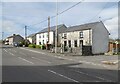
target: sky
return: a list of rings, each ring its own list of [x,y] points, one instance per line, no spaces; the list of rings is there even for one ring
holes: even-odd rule
[[[48,16],[51,16],[49,17],[56,15],[56,2],[34,2],[32,0],[24,2],[17,2],[14,0],[8,2],[7,0],[4,0],[6,1],[0,3],[0,9],[1,7],[0,14],[0,25],[2,25],[0,29],[0,33],[1,35],[3,31],[4,33],[4,38],[13,34],[19,34],[24,37],[24,30],[25,24],[27,27],[27,35],[38,32],[43,29],[47,27],[48,23],[47,21],[40,23],[42,21],[47,20]],[[111,2],[109,2],[113,0],[106,0],[106,2],[98,2],[94,1],[92,2],[88,1],[88,2],[85,0],[86,1],[81,1],[81,3],[67,11],[62,14],[58,16],[58,24],[65,24],[68,28],[68,26],[72,26],[84,24],[98,21],[102,20],[104,24],[110,33],[110,38],[118,38],[118,0]],[[59,13],[79,2],[58,2],[58,13]],[[50,20],[50,24],[51,26],[56,25],[56,18],[51,18]],[[0,40],[2,37],[3,36],[0,36]]]

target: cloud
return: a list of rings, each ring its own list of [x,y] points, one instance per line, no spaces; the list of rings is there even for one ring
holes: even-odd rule
[[[110,33],[111,34],[110,37],[113,38],[118,38],[118,17],[115,17],[109,20],[106,20],[104,23],[106,27]]]
[[[18,31],[18,29],[23,29],[20,33],[19,31],[20,34],[24,35],[24,27],[26,24],[27,26],[35,24],[47,19],[48,16],[51,16],[56,15],[56,9],[55,4],[57,3],[53,3],[45,2],[47,3],[41,2],[33,2],[35,3],[27,2],[28,3],[22,2],[14,2],[10,3],[8,2],[4,2],[3,7],[3,17],[4,27],[7,32],[10,32],[17,33],[12,30],[14,30]],[[117,23],[115,22],[116,18],[114,18],[118,16],[118,15],[116,3],[108,3],[105,9],[103,10],[102,10],[106,2],[84,2],[69,10],[58,16],[58,24],[63,24],[63,22],[66,26],[77,25],[88,23],[95,21],[99,21],[99,17],[101,17],[102,20],[105,20],[107,21],[105,21],[106,26],[111,33],[111,36],[116,37],[114,32],[112,31],[116,31],[117,25],[110,25]],[[46,22],[29,27],[32,32],[28,31],[31,33],[36,31],[37,32],[46,27],[47,27],[48,24],[47,21]],[[77,2],[62,2],[60,3],[58,3],[59,11],[60,12],[73,5]],[[51,20],[51,26],[54,25],[56,25],[56,18],[52,19]],[[111,21],[109,18],[112,18]],[[109,19],[110,20],[108,20],[105,19]],[[94,20],[91,20],[92,19]]]
[[[2,2],[56,2],[57,0],[1,0]],[[107,0],[85,0],[85,2],[108,2]],[[59,2],[79,2],[80,0],[58,0]],[[118,2],[119,0],[109,0],[109,2]],[[82,1],[82,0],[81,0]]]
[[[19,27],[19,25],[16,25],[13,21],[5,20],[3,21],[2,22],[2,29],[3,27],[2,31],[6,34],[4,35],[8,35],[6,36],[13,34],[14,33],[19,34],[24,32],[24,29]]]

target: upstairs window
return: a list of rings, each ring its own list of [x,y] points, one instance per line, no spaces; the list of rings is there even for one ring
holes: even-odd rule
[[[79,33],[81,39],[82,37],[83,39],[83,31],[82,31]]]
[[[38,37],[41,38],[41,35]]]
[[[64,34],[64,39],[67,39],[67,34]]]

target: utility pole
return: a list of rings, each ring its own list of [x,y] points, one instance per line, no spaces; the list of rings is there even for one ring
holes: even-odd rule
[[[58,30],[57,32],[58,27],[57,29],[58,21],[58,0],[56,3],[56,26],[55,39],[55,53],[57,53],[57,39],[58,35],[57,37]]]
[[[50,15],[48,18],[48,43],[49,45],[50,35]]]
[[[27,26],[25,24],[25,44],[26,46],[27,38]]]
[[[2,32],[2,42],[4,38],[4,32]]]

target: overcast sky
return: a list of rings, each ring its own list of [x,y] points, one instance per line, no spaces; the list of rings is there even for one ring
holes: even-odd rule
[[[4,31],[4,37],[8,36],[13,34],[13,33],[22,35],[24,38],[24,26],[27,25],[28,27],[28,35],[33,33],[38,32],[44,28],[46,28],[48,23],[46,22],[40,24],[36,24],[42,21],[47,19],[48,16],[54,16],[56,13],[56,3],[54,2],[15,2],[15,0],[11,1],[13,2],[8,2],[9,1],[5,0],[6,2],[4,2],[0,3],[0,6],[2,6],[2,10],[0,10],[0,21],[2,26],[0,32]],[[109,2],[111,0],[106,0],[107,2],[87,2],[83,1],[78,5],[71,9],[58,16],[58,24],[64,24],[67,26],[72,26],[77,25],[94,22],[102,20],[106,27],[110,33],[110,38],[118,38],[118,4],[117,0],[114,2]],[[58,5],[58,12],[60,12],[68,8],[77,3],[78,2],[59,2]],[[51,26],[56,25],[56,19],[54,18],[52,19],[51,20]],[[33,0],[29,0],[31,1]],[[36,25],[34,25],[35,23]],[[102,18],[99,18],[100,17]]]

